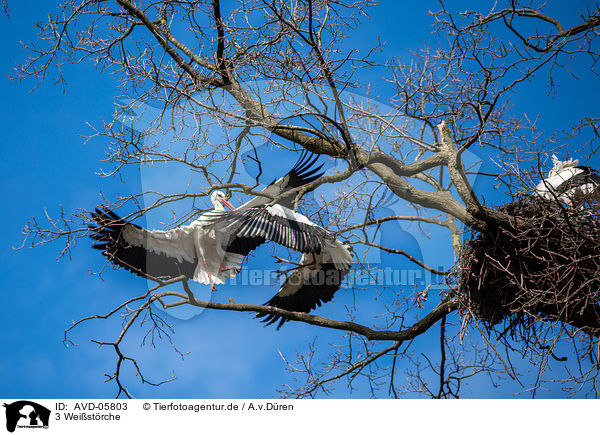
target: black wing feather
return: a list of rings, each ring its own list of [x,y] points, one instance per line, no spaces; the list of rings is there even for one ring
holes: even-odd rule
[[[583,184],[590,183],[597,185],[600,185],[600,176],[595,170],[590,167],[586,166],[576,166],[584,172],[577,174],[574,178],[574,182]]]
[[[317,162],[319,155],[310,153],[306,150],[302,152],[300,159],[287,175],[288,178],[286,187],[289,189],[296,188],[314,181],[323,175],[323,172],[318,172],[322,169],[323,164],[313,168],[313,165]]]
[[[289,311],[302,312],[307,313],[324,303],[326,303],[332,300],[336,291],[339,289],[344,278],[348,272],[348,269],[339,270],[335,268],[335,265],[330,263],[321,264],[320,270],[314,270],[309,277],[305,278],[303,284],[295,293],[285,296],[280,295],[288,282],[293,276],[292,274],[284,283],[279,292],[263,305],[280,308]],[[278,329],[288,320],[276,314],[256,314],[257,318],[265,317],[262,321],[269,325],[279,321],[277,328]]]
[[[239,246],[246,243],[235,239],[251,239],[264,241],[268,240],[302,253],[320,253],[326,240],[334,240],[334,236],[319,226],[308,224],[269,213],[268,207],[257,207],[213,214],[206,222],[205,228],[228,232],[232,237],[228,244],[228,252],[230,246]]]
[[[233,239],[226,248],[226,251],[232,253],[239,254],[243,256],[246,256],[252,251],[265,242],[265,238],[260,237],[256,237],[244,238],[239,237]]]
[[[554,189],[558,194],[563,194],[570,190],[590,183],[595,185],[600,186],[600,177],[591,167],[585,166],[577,166],[576,168],[583,171],[566,180]]]
[[[304,150],[294,167],[284,176],[278,180],[274,181],[262,191],[264,193],[276,197],[287,191],[312,182],[323,175],[322,169],[323,165],[314,166],[320,156]],[[240,209],[253,208],[268,204],[271,200],[266,196],[257,196],[240,207]],[[293,207],[293,198],[285,198],[278,203],[289,208]]]
[[[123,237],[123,230],[126,225],[131,225],[141,230],[142,228],[137,225],[127,222],[110,210],[96,208],[96,212],[90,213],[96,224],[89,227],[94,232],[89,236],[97,242],[92,247],[102,251],[102,255],[114,264],[127,270],[139,276],[159,279],[172,278],[182,275],[193,278],[196,264],[184,260],[179,261],[175,258],[149,251],[142,247],[135,246],[126,242]]]

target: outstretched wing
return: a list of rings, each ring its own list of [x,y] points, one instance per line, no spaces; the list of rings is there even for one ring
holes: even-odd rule
[[[322,176],[324,172],[319,172],[322,168],[324,164],[314,167],[318,159],[318,155],[303,151],[299,159],[293,168],[283,177],[273,182],[262,191],[262,192],[270,196],[258,196],[239,207],[241,209],[253,208],[265,205],[271,202],[271,197],[277,197],[287,191],[312,182]],[[279,201],[279,204],[289,208],[293,206],[293,196]]]
[[[332,263],[318,264],[316,270],[305,267],[294,271],[286,280],[277,294],[264,304],[290,311],[307,313],[324,303],[331,301],[335,293],[340,287],[344,278],[350,269],[350,264],[340,270]],[[257,314],[257,318],[265,317],[262,321],[269,325],[278,321],[277,330],[288,320],[276,314]],[[305,264],[312,255],[302,257]]]
[[[220,231],[229,235],[226,251],[246,255],[259,244],[268,240],[302,253],[321,253],[324,247],[335,240],[333,236],[324,229],[312,223],[304,216],[280,205],[273,205],[264,207],[242,209],[229,212],[216,213],[206,220],[205,228]]]
[[[317,161],[319,156],[304,150],[294,167],[284,176],[273,182],[262,191],[270,196],[258,196],[238,207],[237,211],[244,210],[257,209],[265,206],[272,201],[269,197],[276,197],[289,190],[312,182],[322,176],[324,172],[319,172],[324,165],[314,166]],[[246,234],[239,237],[232,237],[229,244],[225,250],[228,252],[245,256],[267,240],[272,240],[257,233],[253,235]],[[239,219],[243,219],[240,214],[234,215],[227,213],[229,216],[226,220],[222,220],[218,227],[223,228],[229,226],[230,231],[235,232],[240,226],[233,222]],[[277,203],[286,208],[292,207],[293,198],[286,198]],[[247,217],[255,211],[249,211],[245,217]]]
[[[125,221],[110,210],[97,208],[91,215],[95,222],[90,228],[94,232],[90,235],[96,242],[92,247],[101,251],[104,256],[114,264],[140,276],[160,279],[171,278],[183,275],[193,279],[196,263],[196,256],[190,226],[179,227],[169,231],[148,231],[139,226]]]

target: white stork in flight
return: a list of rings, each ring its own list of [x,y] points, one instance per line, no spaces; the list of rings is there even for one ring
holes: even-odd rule
[[[205,224],[212,214],[224,211],[224,206],[235,211],[233,206],[226,200],[224,192],[216,191],[210,196],[214,209],[204,214],[188,225],[184,225],[167,231],[148,230],[119,218],[113,211],[98,208],[91,215],[96,224],[89,227],[93,232],[90,236],[97,242],[92,247],[102,251],[103,255],[114,264],[142,277],[160,279],[168,279],[183,275],[197,282],[210,285],[215,290],[215,284],[223,284],[227,278],[233,277],[240,269],[243,257],[258,245],[254,241],[234,242],[231,246],[227,245],[228,235],[206,229]],[[308,153],[302,153],[297,163],[288,174],[266,187],[262,192],[275,197],[289,190],[311,182],[323,174],[318,172],[322,166],[313,168],[318,156],[310,157]],[[267,197],[259,196],[244,204],[241,208],[265,204],[271,200]],[[291,205],[292,197],[285,200]]]
[[[292,198],[288,198],[279,204],[269,205],[270,199],[262,196],[256,197],[236,210],[225,198],[222,192],[217,191],[210,196],[215,209],[206,213],[190,224],[166,231],[149,231],[119,218],[113,211],[98,208],[92,215],[96,225],[90,227],[94,231],[91,237],[97,242],[93,247],[102,251],[103,255],[113,263],[143,277],[164,279],[184,275],[200,283],[220,284],[240,271],[242,259],[261,244],[271,241],[304,254],[300,263],[287,278],[278,293],[265,304],[291,311],[308,312],[325,302],[330,302],[352,264],[351,248],[337,241],[334,236],[302,215],[291,210]],[[315,174],[323,167],[312,168],[317,158],[309,159],[304,153],[296,165],[287,175],[268,186],[263,192],[276,196],[288,190],[311,182],[320,177],[321,173]],[[279,327],[287,320],[271,313],[265,320],[269,325],[280,319]],[[230,208],[232,212],[225,212],[224,207]]]
[[[600,175],[590,167],[586,166],[578,166],[578,160],[571,159],[564,161],[559,160],[554,154],[552,158],[554,166],[549,172],[548,177],[542,180],[536,187],[535,192],[543,198],[550,200],[557,200],[569,205],[583,202],[589,199],[600,199]]]
[[[335,236],[312,222],[305,216],[279,204],[271,205],[264,204],[228,212],[217,212],[210,217],[204,227],[230,235],[228,246],[245,247],[236,251],[246,253],[268,240],[303,254],[301,261],[285,281],[277,294],[264,304],[289,311],[308,312],[325,302],[329,302],[340,287],[342,282],[352,265],[352,247],[336,240]],[[271,324],[279,320],[278,329],[288,320],[276,314],[258,314],[257,317],[266,317],[264,321]]]

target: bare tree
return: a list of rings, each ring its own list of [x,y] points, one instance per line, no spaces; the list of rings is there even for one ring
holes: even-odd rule
[[[65,86],[62,70],[71,63],[94,62],[121,81],[114,116],[92,135],[111,138],[105,177],[119,176],[131,165],[171,162],[203,178],[201,191],[144,192],[104,201],[107,208],[136,207],[124,217],[131,220],[177,203],[189,204],[190,214],[174,214],[167,228],[197,216],[196,203],[219,188],[239,198],[260,194],[256,184],[240,183],[238,175],[242,151],[266,141],[295,150],[306,150],[336,159],[336,170],[292,192],[298,209],[356,247],[358,253],[373,250],[412,261],[433,280],[415,293],[383,281],[377,283],[378,315],[367,319],[358,308],[344,321],[257,305],[197,300],[184,277],[156,282],[155,287],[117,305],[110,313],[86,317],[67,330],[89,319],[110,318],[121,313],[124,322],[121,334],[113,342],[97,341],[98,345],[112,347],[117,355],[116,370],[107,376],[116,382],[119,394],[130,395],[120,376],[122,364],[131,363],[146,384],[136,360],[122,353],[120,345],[135,322],[149,325],[148,335],[162,334],[170,341],[170,327],[152,306],[158,301],[165,309],[183,304],[217,310],[247,311],[278,316],[318,327],[342,331],[326,361],[315,365],[315,347],[293,361],[285,360],[296,382],[281,389],[284,396],[303,397],[326,393],[333,383],[344,380],[350,390],[356,379],[366,380],[374,396],[416,392],[434,397],[458,397],[469,378],[488,375],[494,383],[506,376],[521,384],[521,375],[511,362],[511,356],[524,352],[540,370],[536,382],[522,387],[533,394],[545,382],[563,381],[566,389],[597,395],[598,347],[596,324],[580,325],[568,318],[534,318],[529,340],[507,339],[502,325],[490,324],[465,307],[459,281],[460,267],[442,270],[411,255],[392,241],[376,237],[389,222],[412,222],[419,231],[443,236],[459,261],[463,252],[463,230],[485,233],[515,221],[509,210],[487,206],[472,185],[476,172],[466,157],[473,148],[495,153],[500,168],[493,174],[514,198],[532,188],[545,169],[544,151],[557,151],[556,143],[573,136],[587,138],[582,148],[591,156],[598,144],[598,118],[588,117],[542,138],[534,123],[511,114],[510,95],[535,77],[547,76],[549,93],[556,87],[555,70],[568,69],[572,58],[587,57],[590,70],[595,73],[600,20],[598,4],[580,12],[577,24],[568,28],[546,13],[542,3],[509,1],[502,9],[456,12],[443,5],[433,16],[440,46],[414,53],[409,60],[383,59],[385,48],[376,42],[366,54],[347,46],[344,39],[369,23],[370,0],[346,1],[310,0],[245,0],[226,7],[219,1],[169,1],[88,0],[64,2],[40,31],[38,44],[29,45],[29,56],[17,69],[16,78],[51,76]],[[32,246],[63,239],[67,253],[77,240],[88,235],[88,211],[82,210],[39,224],[34,220],[25,228]],[[545,369],[562,340],[573,341],[579,370],[559,380]],[[370,99],[371,86],[362,79],[365,70],[385,76],[391,88],[384,104]],[[413,352],[413,340],[427,340],[434,325],[439,329],[439,360]],[[379,217],[376,210],[390,195],[410,205],[411,213]],[[358,290],[361,276],[377,276],[377,267],[360,255],[348,287]],[[176,150],[158,136],[170,137],[181,146]],[[224,138],[216,143],[209,132],[219,130]]]

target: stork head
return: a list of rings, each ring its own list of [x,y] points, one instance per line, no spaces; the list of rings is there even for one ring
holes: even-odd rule
[[[552,160],[554,167],[550,171],[548,175],[549,178],[556,175],[560,173],[565,169],[570,167],[574,167],[578,165],[579,161],[578,159],[573,160],[572,158],[568,160],[562,161],[557,158],[556,155],[552,155]]]
[[[233,211],[236,208],[226,199],[226,195],[221,191],[216,191],[211,194],[211,201],[214,206],[215,210],[219,211],[223,211],[224,210],[224,206],[228,208]]]

